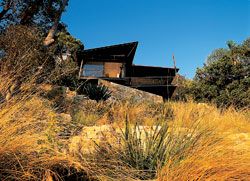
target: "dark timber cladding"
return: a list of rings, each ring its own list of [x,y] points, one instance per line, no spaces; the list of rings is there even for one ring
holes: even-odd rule
[[[128,43],[124,44],[109,46],[98,48],[91,49],[85,50],[83,54],[84,56],[84,60],[97,62],[101,61],[102,62],[121,62],[121,63],[125,62],[131,65],[132,65],[133,60],[136,50],[138,43],[139,42],[131,42],[133,43]]]
[[[138,42],[129,43],[116,45],[98,48],[86,50],[84,51],[83,58],[79,64],[81,64],[80,71],[79,75],[81,79],[85,80],[90,79],[103,79],[120,84],[141,90],[162,96],[165,100],[171,97],[175,89],[175,86],[171,84],[178,70],[177,68],[158,67],[150,66],[134,65],[133,61],[138,43]]]

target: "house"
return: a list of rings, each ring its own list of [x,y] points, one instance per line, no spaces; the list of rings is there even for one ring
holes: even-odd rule
[[[81,80],[96,81],[100,79],[106,80],[112,82],[151,93],[162,96],[164,100],[170,98],[175,90],[176,86],[171,84],[178,70],[177,68],[157,67],[152,66],[136,65],[133,64],[133,60],[135,55],[138,44],[138,42],[133,42],[129,43],[103,47],[85,50],[83,53],[83,59],[79,62],[80,68],[79,77]]]

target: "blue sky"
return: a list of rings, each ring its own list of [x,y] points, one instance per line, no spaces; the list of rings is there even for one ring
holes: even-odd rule
[[[208,55],[216,48],[226,47],[226,40],[235,40],[238,44],[250,36],[250,0],[70,0],[69,6],[63,16],[63,22],[67,24],[69,32],[84,43],[86,49],[109,45],[129,42],[134,41],[139,41],[139,45],[137,51],[134,61],[135,64],[173,67],[172,54],[174,53],[181,74],[189,78],[194,76],[197,67],[202,67]]]

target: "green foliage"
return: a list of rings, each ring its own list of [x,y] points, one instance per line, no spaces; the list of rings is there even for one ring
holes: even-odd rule
[[[75,90],[78,86],[79,82],[78,81],[78,73],[79,69],[76,63],[70,59],[66,61],[62,61],[59,63],[57,63],[55,69],[53,70],[53,74],[57,76],[53,76],[52,83],[57,85],[69,87],[71,90]]]
[[[142,126],[135,124],[134,126],[130,125],[126,122],[125,130],[120,137],[116,139],[120,140],[121,138],[122,141],[118,146],[113,143],[107,142],[103,144],[102,143],[98,144],[96,142],[96,152],[97,158],[99,160],[97,164],[105,163],[107,170],[111,170],[114,165],[116,165],[117,172],[121,172],[126,169],[133,170],[135,171],[129,174],[136,179],[148,180],[146,179],[154,179],[157,173],[157,169],[160,169],[166,162],[167,155],[169,154],[167,144],[168,144],[167,139],[169,135],[167,131],[168,127],[167,125],[161,126],[152,126],[147,130]],[[107,173],[105,174],[111,174],[108,176],[114,177],[113,173]],[[114,135],[115,138],[118,135]]]
[[[106,139],[104,133],[104,142],[96,143],[96,152],[97,166],[102,167],[105,162],[105,169],[110,170],[115,168],[117,172],[121,172],[126,169],[135,170],[130,174],[133,178],[145,180],[156,178],[157,170],[161,170],[162,167],[168,163],[174,166],[183,160],[188,152],[192,150],[192,148],[198,145],[201,138],[206,136],[207,132],[203,131],[203,130],[195,132],[194,130],[185,129],[185,131],[181,131],[179,128],[169,127],[167,122],[163,122],[159,123],[155,126],[141,126],[136,123],[135,125],[130,125],[127,117],[125,124],[125,129],[120,131],[123,134],[115,134],[111,137],[115,138],[118,143],[114,144],[114,140],[110,141]],[[110,177],[114,177],[113,173],[108,173]]]
[[[223,48],[221,48],[214,50],[207,58],[206,63],[209,64],[222,58],[225,56],[227,56],[229,52],[227,49]]]
[[[88,83],[89,84],[84,85],[83,89],[83,93],[89,97],[90,99],[95,100],[98,102],[101,101],[105,101],[111,97],[111,91],[109,91],[108,87],[107,87],[104,85],[100,85]]]
[[[126,121],[125,131],[122,138],[125,145],[124,146],[123,154],[121,154],[121,160],[137,170],[144,170],[145,172],[140,179],[151,179],[155,178],[157,168],[161,168],[165,163],[168,152],[167,147],[167,142],[166,142],[168,135],[167,131],[168,127],[166,124],[162,126],[157,125],[156,127],[152,126],[149,131],[146,131],[145,128],[141,128],[139,125],[135,124],[134,127],[129,126],[128,121]]]
[[[57,37],[58,45],[63,48],[61,49],[65,48],[70,52],[75,52],[80,51],[84,49],[84,47],[80,40],[77,39],[70,35],[71,34],[67,32],[66,29],[61,30],[57,35]]]
[[[249,107],[250,103],[250,76],[250,47],[248,43],[249,39],[239,46],[232,42],[228,42],[228,46],[227,53],[222,56],[219,56],[211,61],[202,68],[197,69],[193,85],[192,86],[192,92],[193,96],[196,101],[207,102],[211,102],[215,103],[218,107],[222,107],[235,106],[236,108]]]
[[[3,0],[0,4],[0,8],[2,12],[0,16],[0,29],[6,28],[10,25],[16,25],[20,24],[25,25],[34,25],[43,29],[46,31],[46,28],[50,27],[52,22],[55,20],[61,4],[61,0],[28,0],[30,1],[24,0]],[[2,11],[2,9],[8,10],[6,11]]]
[[[177,74],[174,80],[173,79],[173,84],[177,86],[175,90],[173,95],[172,95],[171,99],[175,101],[187,101],[191,99],[191,92],[192,80],[190,80],[186,78],[185,77],[178,74]]]
[[[68,87],[72,89],[76,89],[78,85],[77,77],[79,68],[77,64],[84,48],[83,44],[72,36],[70,34],[66,29],[66,25],[60,22],[56,30],[55,42],[48,47],[43,46],[44,44],[44,40],[50,30],[57,21],[62,9],[61,10],[64,1],[60,0],[32,0],[28,1],[20,0],[5,0],[0,3],[0,29],[1,33],[0,46],[0,68],[5,72],[9,71],[10,75],[15,73],[14,79],[20,79],[21,83],[27,77],[33,75],[40,78],[37,82],[49,81],[47,82]],[[66,60],[65,58],[65,54],[67,54]]]
[[[54,54],[56,54],[58,67],[63,67],[59,69],[54,70],[61,76],[57,78],[59,79],[55,79],[53,83],[59,85],[68,87],[72,90],[76,90],[78,87],[80,83],[78,80],[79,67],[78,66],[78,59],[81,59],[81,56],[84,49],[84,45],[78,40],[69,34],[65,28],[62,28],[59,33],[58,32],[56,36],[57,40],[55,43],[54,48]],[[61,58],[65,55],[67,55],[66,59]]]

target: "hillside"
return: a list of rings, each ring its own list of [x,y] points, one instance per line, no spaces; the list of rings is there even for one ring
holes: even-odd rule
[[[66,180],[70,179],[77,180],[129,180],[138,179],[179,180],[197,179],[206,180],[246,180],[250,175],[250,141],[249,110],[236,111],[232,108],[220,110],[212,105],[206,104],[171,102],[164,103],[147,100],[130,98],[122,101],[117,100],[104,102],[96,102],[75,94],[62,87],[55,87],[48,85],[43,85],[35,93],[26,95],[25,87],[21,87],[21,93],[10,100],[1,104],[0,117],[1,128],[0,133],[0,177],[6,180]]]
[[[189,13],[183,10],[197,7],[201,8],[204,4],[191,3],[171,5],[170,1],[165,1],[174,11],[166,11],[167,7],[157,3],[145,8],[138,2],[138,8],[134,8],[135,3],[124,2],[137,13],[131,12],[119,5],[109,1],[89,5],[84,1],[78,2],[66,0],[5,0],[0,2],[0,181],[13,181],[118,181],[130,180],[167,181],[210,180],[250,180],[250,38],[242,39],[246,34],[240,34],[230,28],[235,22],[230,20],[238,17],[239,12],[220,16],[225,19],[216,18],[205,21],[199,19],[198,24],[192,25],[193,17],[205,17],[210,18],[210,14],[193,14],[192,18],[174,21],[174,18],[182,16],[186,18]],[[94,45],[137,38],[142,41],[140,49],[144,51],[141,61],[143,65],[136,65],[134,59],[138,41],[86,50],[82,41],[74,36],[89,38]],[[227,35],[227,32],[232,31],[230,37],[241,38],[241,44],[229,40],[224,48],[215,49],[205,60],[198,60],[197,52],[204,57],[203,53],[211,50],[212,46],[217,47],[227,36],[217,36],[208,25],[217,20],[217,30],[222,29],[217,35]],[[69,20],[77,26],[68,28],[60,19],[68,6],[81,8],[74,12],[81,21]],[[191,71],[185,73],[191,75],[194,70],[190,65],[198,66],[204,63],[202,67],[198,68],[193,78],[189,79],[177,73],[179,69]],[[165,63],[170,63],[172,59],[165,60],[166,51],[176,50],[178,60],[173,54],[173,67],[165,67]],[[171,31],[164,16],[166,12],[174,23],[181,23],[177,31]],[[221,3],[210,3],[221,6],[215,14],[223,12]],[[244,26],[233,26],[243,32]],[[101,32],[108,32],[101,40]],[[158,62],[156,54],[163,59]],[[179,60],[183,55],[183,65]],[[69,30],[77,32],[73,35]],[[114,16],[117,21],[112,23]],[[135,28],[130,25],[140,25]],[[95,31],[87,28],[94,27]],[[97,18],[98,12],[102,16]],[[225,27],[227,19],[229,24]],[[195,13],[200,11],[189,11]],[[194,32],[193,36],[188,34]]]

